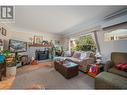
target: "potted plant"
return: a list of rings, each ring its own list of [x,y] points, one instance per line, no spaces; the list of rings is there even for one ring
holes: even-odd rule
[[[15,76],[16,74],[16,61],[17,59],[13,57],[11,52],[9,50],[5,50],[4,52],[3,50],[3,54],[4,54],[6,58],[5,61],[7,66],[6,69],[6,74],[8,77],[11,76]]]

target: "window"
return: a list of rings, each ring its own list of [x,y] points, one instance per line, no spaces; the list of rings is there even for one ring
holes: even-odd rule
[[[119,29],[105,33],[105,41],[118,40],[127,40],[127,29]]]
[[[87,34],[89,35],[80,36],[79,38],[71,39],[70,42],[70,50],[72,51],[76,51],[74,50],[81,51],[79,50],[84,51],[91,51],[95,52],[96,50],[96,46],[95,42],[93,38],[93,35],[91,34]]]

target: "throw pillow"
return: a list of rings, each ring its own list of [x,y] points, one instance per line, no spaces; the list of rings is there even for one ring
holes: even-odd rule
[[[126,71],[127,69],[127,64],[126,63],[121,66],[121,70],[122,70]]]
[[[116,64],[115,66],[117,69],[121,69],[121,67],[122,63],[118,63],[120,64]]]
[[[86,52],[82,52],[80,56],[80,60],[82,60],[86,58]]]
[[[116,64],[115,67],[120,70],[127,71],[127,63],[118,63],[120,64]]]
[[[74,51],[73,57],[79,59],[80,59],[81,53],[76,51],[75,53]]]
[[[70,57],[71,56],[71,52],[69,51],[64,51],[64,57]]]

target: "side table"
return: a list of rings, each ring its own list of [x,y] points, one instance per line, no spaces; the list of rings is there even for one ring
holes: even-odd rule
[[[89,64],[89,70],[87,74],[95,78],[97,75],[98,74],[103,71],[104,71],[104,64],[100,64],[102,63],[98,64],[94,63],[96,64]]]

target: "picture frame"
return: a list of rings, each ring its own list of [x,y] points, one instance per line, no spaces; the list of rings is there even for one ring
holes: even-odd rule
[[[43,36],[34,36],[34,43],[37,44],[42,44],[43,38]]]
[[[0,39],[0,46],[3,46],[3,41],[4,40]]]
[[[2,35],[6,36],[6,35],[7,30],[6,29],[2,27],[1,29],[2,33]]]

